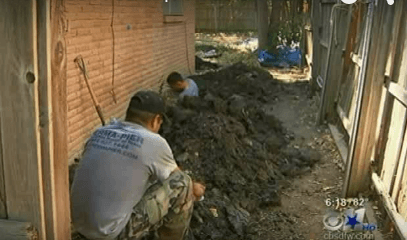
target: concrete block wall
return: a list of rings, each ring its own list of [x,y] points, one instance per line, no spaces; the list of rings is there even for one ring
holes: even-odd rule
[[[125,113],[129,99],[137,91],[141,89],[151,89],[158,90],[161,83],[171,71],[177,70],[185,75],[193,73],[195,64],[194,56],[195,52],[194,42],[195,22],[195,0],[184,0],[184,17],[177,17],[177,21],[167,22],[162,10],[162,0],[65,0],[66,27],[67,31],[65,36],[67,53],[68,134],[69,164],[73,162],[74,158],[79,157],[85,143],[95,129],[101,125],[83,76],[74,60],[79,54],[83,57],[87,66],[90,83],[103,110],[104,115],[107,121],[113,117],[122,118]]]

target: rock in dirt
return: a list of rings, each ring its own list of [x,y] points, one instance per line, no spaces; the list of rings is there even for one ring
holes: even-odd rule
[[[225,208],[228,215],[227,219],[228,217],[229,222],[233,227],[235,231],[239,236],[243,236],[245,231],[245,229],[248,223],[250,214],[245,210],[239,207],[233,206],[229,206]]]

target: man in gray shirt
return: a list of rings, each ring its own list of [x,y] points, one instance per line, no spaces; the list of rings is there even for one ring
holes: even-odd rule
[[[165,108],[162,98],[157,94],[151,91],[141,91],[134,95],[130,102],[127,112],[125,122],[114,120],[110,125],[99,128],[87,142],[83,156],[75,175],[71,191],[72,221],[77,232],[88,239],[141,239],[145,233],[156,229],[160,239],[183,239],[188,228],[193,208],[193,201],[202,197],[205,187],[198,183],[193,183],[188,175],[179,170],[168,143],[158,133],[161,126]]]
[[[192,79],[188,79],[188,78],[184,79],[178,72],[172,72],[167,78],[167,82],[173,91],[178,92],[179,92],[179,97],[182,98],[185,96],[199,96],[199,90],[197,85]]]

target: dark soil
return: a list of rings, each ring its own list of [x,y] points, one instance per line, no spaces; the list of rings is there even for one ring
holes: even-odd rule
[[[166,138],[172,148],[177,162],[183,170],[189,172],[194,180],[206,183],[207,189],[205,200],[195,204],[194,215],[191,226],[194,237],[199,240],[208,239],[259,239],[254,218],[258,218],[262,209],[280,205],[280,181],[308,172],[321,157],[313,149],[288,147],[290,141],[294,140],[293,134],[286,130],[280,121],[271,114],[273,99],[284,87],[282,83],[274,80],[267,72],[251,69],[242,64],[236,64],[227,68],[202,75],[191,76],[200,87],[200,97],[187,97],[179,103],[168,108],[168,118],[163,126],[161,134]],[[283,212],[275,212],[274,224],[266,227],[278,230],[280,225],[286,225],[294,222],[293,217]]]

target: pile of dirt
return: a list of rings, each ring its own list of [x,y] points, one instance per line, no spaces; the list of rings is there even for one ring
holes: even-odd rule
[[[195,56],[195,69],[198,70],[206,70],[215,69],[219,68],[219,65],[208,61],[206,61],[197,56]]]
[[[200,88],[200,97],[186,97],[177,104],[168,107],[167,118],[160,132],[168,141],[173,151],[176,160],[180,167],[191,175],[194,180],[205,183],[207,187],[204,201],[195,203],[194,215],[191,223],[191,227],[194,238],[199,240],[216,239],[257,239],[257,232],[250,222],[254,222],[250,219],[262,209],[280,204],[280,199],[278,193],[280,180],[297,175],[309,170],[319,158],[318,154],[308,149],[297,149],[286,146],[293,137],[271,113],[274,93],[281,91],[281,84],[273,80],[267,72],[253,70],[242,64],[236,64],[226,68],[201,75],[189,77],[195,80]],[[275,227],[279,224],[286,224],[286,221],[277,221]]]

